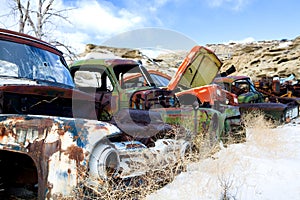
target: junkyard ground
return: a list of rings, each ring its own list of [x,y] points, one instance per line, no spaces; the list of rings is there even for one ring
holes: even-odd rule
[[[234,199],[238,200],[267,199],[279,200],[284,199],[291,199],[295,200],[300,199],[300,136],[299,132],[300,128],[300,119],[298,118],[287,124],[275,128],[269,125],[260,117],[254,117],[248,125],[247,130],[247,138],[246,142],[237,144],[230,144],[227,148],[223,148],[218,152],[210,157],[189,165],[187,172],[184,172],[177,176],[173,182],[156,192],[147,196],[147,200],[158,199],[199,199],[203,200],[210,199]]]
[[[300,120],[299,118],[287,124],[275,128],[272,124],[266,121],[260,116],[251,117],[245,118],[247,134],[246,142],[238,143],[231,142],[231,144],[226,146],[221,144],[210,150],[203,148],[200,154],[193,154],[193,162],[189,162],[185,169],[180,166],[173,166],[161,172],[150,173],[144,176],[123,181],[115,181],[112,187],[107,184],[99,183],[103,189],[99,192],[95,192],[91,190],[85,190],[84,193],[81,187],[77,190],[78,198],[85,199],[159,199],[225,199],[225,197],[229,199],[300,199],[300,175],[299,171],[300,165]],[[20,193],[10,199],[24,199],[19,197]],[[33,199],[28,193],[25,199]],[[26,188],[15,192],[26,192]]]

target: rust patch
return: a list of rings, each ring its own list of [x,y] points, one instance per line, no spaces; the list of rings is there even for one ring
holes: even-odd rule
[[[102,130],[109,131],[109,129],[105,126],[98,126],[97,125],[96,130]]]
[[[63,136],[64,135],[66,131],[63,129],[58,129],[57,132],[59,136]]]
[[[2,141],[6,136],[7,138],[8,134],[6,127],[5,128],[2,124],[0,127],[0,141]]]
[[[49,191],[46,195],[46,197],[50,199],[48,196],[51,196],[51,191],[52,187],[51,184],[47,183],[49,170],[49,158],[56,152],[61,150],[61,141],[59,140],[55,141],[57,142],[49,143],[45,143],[44,139],[42,140],[33,142],[28,145],[29,154],[32,158],[34,160],[36,167],[37,165],[38,177],[38,184],[39,192],[38,196],[43,198],[44,197],[45,197],[44,191]]]
[[[67,157],[70,159],[72,159],[76,161],[76,165],[78,166],[80,162],[84,160],[84,154],[82,148],[81,148],[77,146],[73,145],[69,147],[68,147],[64,154],[66,155],[70,155]]]

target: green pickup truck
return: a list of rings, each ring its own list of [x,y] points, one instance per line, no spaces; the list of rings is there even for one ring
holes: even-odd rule
[[[191,87],[193,87],[198,84],[210,84],[218,72],[222,63],[220,61],[213,52],[201,46],[196,46],[191,50],[182,63],[174,77],[174,81],[170,82],[170,87],[166,88],[157,87],[150,74],[140,62],[126,59],[89,59],[77,61],[70,65],[70,71],[76,86],[80,90],[89,93],[94,96],[99,105],[96,109],[98,120],[104,120],[116,124],[124,131],[132,134],[137,127],[136,124],[139,124],[139,128],[144,124],[148,125],[151,120],[145,121],[145,119],[152,119],[149,115],[149,111],[156,111],[153,113],[160,113],[164,122],[175,126],[185,126],[184,128],[196,134],[201,132],[214,133],[213,139],[220,138],[224,131],[224,114],[214,109],[203,106],[194,110],[191,103],[189,107],[185,106],[181,106],[181,103],[175,94],[177,85],[176,81]],[[124,121],[130,121],[134,122],[131,126],[123,125]]]

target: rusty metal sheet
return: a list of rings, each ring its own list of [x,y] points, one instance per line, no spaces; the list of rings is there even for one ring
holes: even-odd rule
[[[89,155],[95,144],[108,135],[118,133],[119,129],[108,123],[92,120],[57,117],[22,115],[6,115],[0,114],[0,150],[17,152],[29,155],[37,166],[38,176],[39,200],[48,197],[70,195],[74,186],[76,186],[79,172],[81,167],[86,167],[89,159]]]

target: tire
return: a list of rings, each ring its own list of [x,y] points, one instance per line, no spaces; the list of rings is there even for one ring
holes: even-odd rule
[[[117,150],[109,145],[105,144],[98,144],[100,145],[96,146],[90,158],[89,166],[89,170],[91,178],[98,180],[99,178],[103,180],[108,180],[114,178],[115,175],[119,172],[120,168],[120,159]]]

